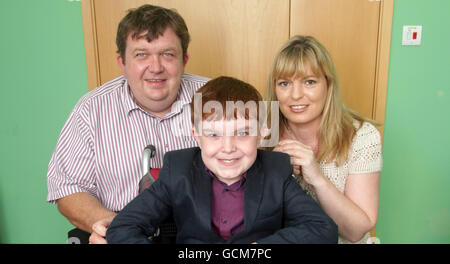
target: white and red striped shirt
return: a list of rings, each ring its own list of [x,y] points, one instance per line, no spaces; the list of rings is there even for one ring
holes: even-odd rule
[[[155,157],[151,159],[151,168],[161,168],[164,154],[168,151],[198,146],[191,133],[190,103],[196,90],[209,80],[203,77],[189,74],[183,74],[181,84],[177,99],[172,106],[171,111],[161,118],[148,113],[141,109],[136,103],[128,87],[128,82],[124,76],[117,77],[88,93],[80,99],[63,127],[54,152],[50,160],[47,177],[48,191],[47,201],[53,203],[58,199],[74,193],[85,192],[92,194],[107,208],[113,211],[119,211],[138,194],[138,184],[143,175],[141,163],[143,148],[152,143],[156,148]]]

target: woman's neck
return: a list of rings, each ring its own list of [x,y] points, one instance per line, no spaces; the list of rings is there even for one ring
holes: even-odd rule
[[[283,138],[289,138],[300,141],[300,142],[313,148],[316,153],[318,146],[318,139],[320,123],[320,119],[317,119],[317,121],[305,124],[296,124],[288,121],[286,126],[286,130],[284,132]]]

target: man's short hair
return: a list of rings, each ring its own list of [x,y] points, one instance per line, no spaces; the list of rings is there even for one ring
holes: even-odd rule
[[[252,85],[237,79],[230,77],[222,76],[209,81],[197,91],[190,105],[191,109],[191,120],[193,125],[197,127],[199,121],[207,120],[236,119],[241,116],[247,119],[253,118],[259,121],[259,104],[262,100],[262,97],[258,91]],[[204,111],[205,105],[212,102],[215,104],[209,111]],[[195,101],[195,97],[201,95],[201,104]],[[235,106],[229,110],[230,105]],[[218,109],[222,111],[217,111]]]
[[[126,43],[127,39],[130,34],[133,39],[137,39],[142,33],[146,32],[146,38],[149,42],[163,34],[167,27],[170,27],[180,39],[183,55],[183,60],[184,60],[190,40],[188,29],[183,18],[179,15],[175,9],[169,9],[157,6],[150,5],[143,5],[136,9],[130,9],[125,17],[120,21],[118,28],[116,38],[117,51],[122,58],[124,65],[125,63],[125,57]]]

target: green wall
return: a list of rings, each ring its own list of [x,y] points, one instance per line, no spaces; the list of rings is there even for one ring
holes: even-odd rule
[[[391,45],[391,51],[383,151],[384,165],[381,175],[379,219],[377,226],[377,235],[382,243],[450,243],[450,81],[450,1],[446,0],[395,0]],[[401,46],[402,25],[423,25],[422,46]]]
[[[65,243],[67,230],[72,226],[59,214],[55,206],[46,203],[46,175],[48,163],[63,124],[76,102],[87,90],[87,82],[80,6],[80,2],[64,0],[0,0],[1,59],[0,134],[0,243]],[[377,235],[382,243],[450,243],[450,195],[446,193],[450,185],[450,120],[447,116],[450,112],[450,42],[448,10],[450,10],[450,0],[395,0],[383,154],[384,158],[384,168],[381,176],[379,221],[377,227]],[[422,45],[417,47],[401,46],[402,25],[414,25],[419,24],[423,25]]]
[[[0,243],[65,243],[70,223],[58,213],[56,207],[45,202],[47,193],[46,182],[47,167],[61,129],[72,108],[80,97],[88,90],[82,26],[80,2],[70,2],[66,0],[0,0],[1,64],[0,135]]]

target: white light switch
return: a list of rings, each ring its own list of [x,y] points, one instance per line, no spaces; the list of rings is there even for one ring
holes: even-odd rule
[[[402,41],[402,45],[420,45],[421,43],[422,26],[421,25],[415,26],[411,26],[405,25],[407,26],[403,26],[403,32]]]

